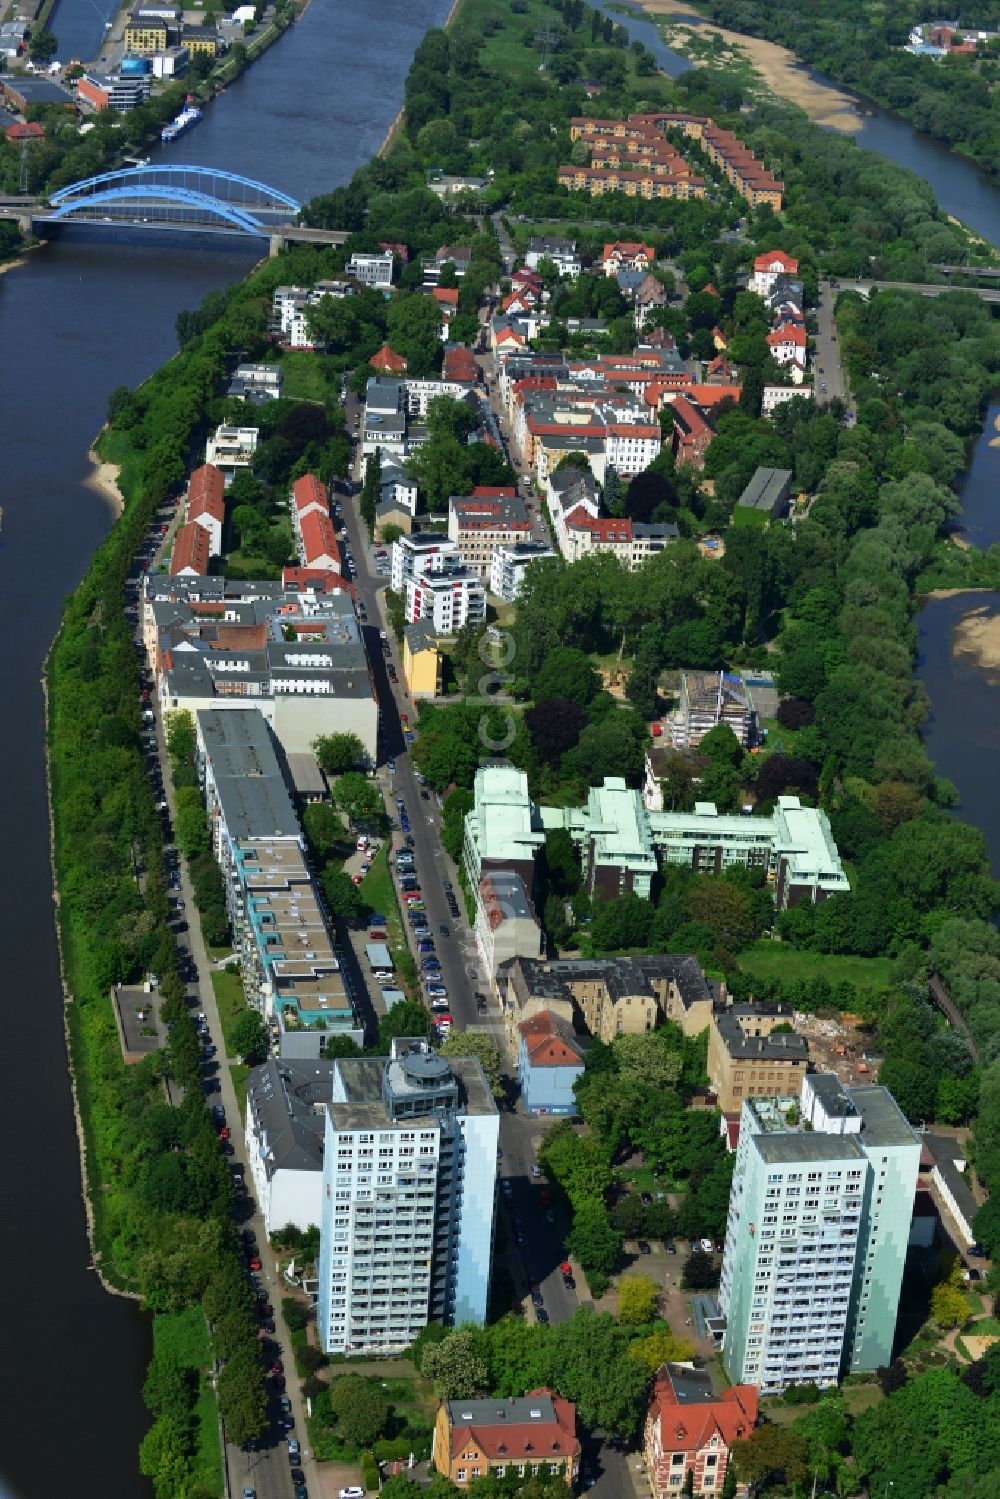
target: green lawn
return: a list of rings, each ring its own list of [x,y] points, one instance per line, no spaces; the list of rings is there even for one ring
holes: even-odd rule
[[[737,505],[733,512],[732,523],[735,528],[750,527],[760,529],[766,529],[770,522],[770,516],[768,512],[756,509],[750,506]]]
[[[373,911],[387,918],[387,941],[401,986],[411,991],[411,997],[416,995],[418,988],[416,967],[408,946],[394,886],[388,866],[389,840],[382,846],[360,887],[361,893]]]
[[[739,956],[739,965],[742,970],[762,979],[774,978],[788,982],[824,976],[832,985],[845,980],[858,988],[879,988],[889,985],[890,959],[832,955],[798,950],[785,943],[761,941],[742,951]]]
[[[241,1117],[241,1121],[245,1123],[247,1081],[252,1068],[239,1062],[230,1065],[231,1078],[236,1095]]]
[[[236,1023],[248,1011],[243,984],[239,973],[230,973],[225,970],[213,969],[211,975],[212,984],[220,1016],[227,1056],[236,1055],[231,1039]]]
[[[288,400],[324,402],[333,389],[325,371],[325,357],[320,354],[297,350],[286,352],[281,362],[284,378],[283,395]]]
[[[115,429],[106,429],[100,436],[96,445],[100,458],[105,462],[119,466],[118,486],[127,505],[136,497],[139,489],[142,454],[135,449],[128,435]]]
[[[212,1359],[206,1320],[199,1306],[190,1306],[182,1312],[161,1314],[154,1318],[153,1331],[156,1355],[170,1357],[182,1367],[198,1371],[200,1382],[199,1396],[195,1408],[197,1435],[196,1470],[193,1478],[215,1494],[222,1494],[221,1454],[216,1396],[209,1381]]]

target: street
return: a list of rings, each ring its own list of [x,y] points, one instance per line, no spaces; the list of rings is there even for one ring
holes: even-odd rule
[[[849,399],[841,361],[840,347],[834,320],[835,293],[828,281],[820,281],[819,286],[819,304],[817,309],[816,364],[815,384],[817,401],[822,404],[837,398],[847,402]]]

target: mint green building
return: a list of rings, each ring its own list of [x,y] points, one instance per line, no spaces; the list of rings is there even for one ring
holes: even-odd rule
[[[725,1321],[723,1360],[732,1382],[755,1384],[765,1394],[778,1394],[792,1384],[810,1382],[829,1387],[848,1374],[869,1371],[890,1363],[919,1164],[920,1143],[887,1089],[876,1086],[845,1088],[834,1075],[807,1075],[800,1100],[757,1098],[743,1102],[718,1301]]]

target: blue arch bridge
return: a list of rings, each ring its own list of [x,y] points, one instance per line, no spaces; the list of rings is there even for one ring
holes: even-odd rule
[[[295,225],[300,209],[299,203],[287,194],[258,181],[210,167],[169,164],[125,167],[76,182],[49,195],[50,213],[38,212],[37,219],[53,223],[67,220],[151,225],[160,228],[213,229],[268,237],[276,227]]]

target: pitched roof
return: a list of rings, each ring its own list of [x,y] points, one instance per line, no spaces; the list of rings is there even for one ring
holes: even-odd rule
[[[370,367],[380,371],[395,373],[404,373],[408,367],[405,357],[395,353],[388,344],[384,343],[380,349],[369,360]]]
[[[312,511],[301,518],[300,527],[305,566],[310,566],[322,557],[327,556],[339,567],[339,550],[333,526],[329,516],[321,511]]]
[[[729,1448],[734,1441],[749,1437],[758,1418],[758,1390],[750,1385],[732,1385],[718,1396],[713,1394],[709,1377],[705,1372],[680,1365],[664,1364],[657,1373],[651,1402],[654,1416],[660,1420],[660,1445],[665,1452],[692,1452],[704,1448],[715,1435]]]
[[[209,538],[207,530],[196,522],[188,522],[177,531],[171,556],[170,569],[171,575],[176,575],[187,569],[199,575],[207,575],[209,563]]]
[[[457,311],[459,302],[459,290],[456,288],[447,288],[435,287],[432,291],[432,295],[437,302],[447,307]]]
[[[292,486],[292,496],[296,511],[300,513],[305,510],[311,505],[318,505],[324,512],[329,513],[327,494],[326,488],[316,475],[307,473],[295,481]]]
[[[583,530],[589,533],[595,541],[607,543],[631,543],[633,537],[631,520],[627,518],[595,517],[582,505],[578,505],[566,515],[564,523],[567,528]]]
[[[790,274],[795,274],[798,269],[798,260],[779,250],[770,250],[756,256],[754,262],[754,271],[781,270]]]
[[[476,384],[479,376],[479,369],[472,351],[463,345],[456,344],[446,348],[443,363],[443,374],[446,379]]]
[[[519,1399],[472,1400],[446,1402],[446,1412],[450,1428],[450,1453],[455,1458],[473,1442],[491,1459],[513,1461],[537,1461],[554,1460],[578,1455],[581,1449],[576,1432],[575,1405],[541,1387]]]
[[[791,343],[799,347],[805,347],[807,343],[807,336],[804,327],[799,324],[790,322],[785,322],[766,335],[766,342],[773,347],[785,343]]]
[[[222,499],[225,487],[225,481],[222,472],[214,465],[205,463],[193,470],[188,480],[188,496],[189,504],[205,494],[215,495]]]
[[[568,1025],[546,1009],[519,1023],[519,1032],[524,1039],[527,1055],[532,1067],[578,1066],[582,1064],[582,1049],[574,1038]]]
[[[643,253],[649,261],[655,260],[655,251],[652,247],[639,242],[623,242],[617,241],[605,243],[602,250],[601,260],[605,261],[611,258],[616,254],[621,257],[632,258]]]
[[[5,136],[7,140],[13,142],[23,140],[44,139],[45,134],[44,127],[36,122],[30,122],[24,123],[16,122],[5,129]]]

